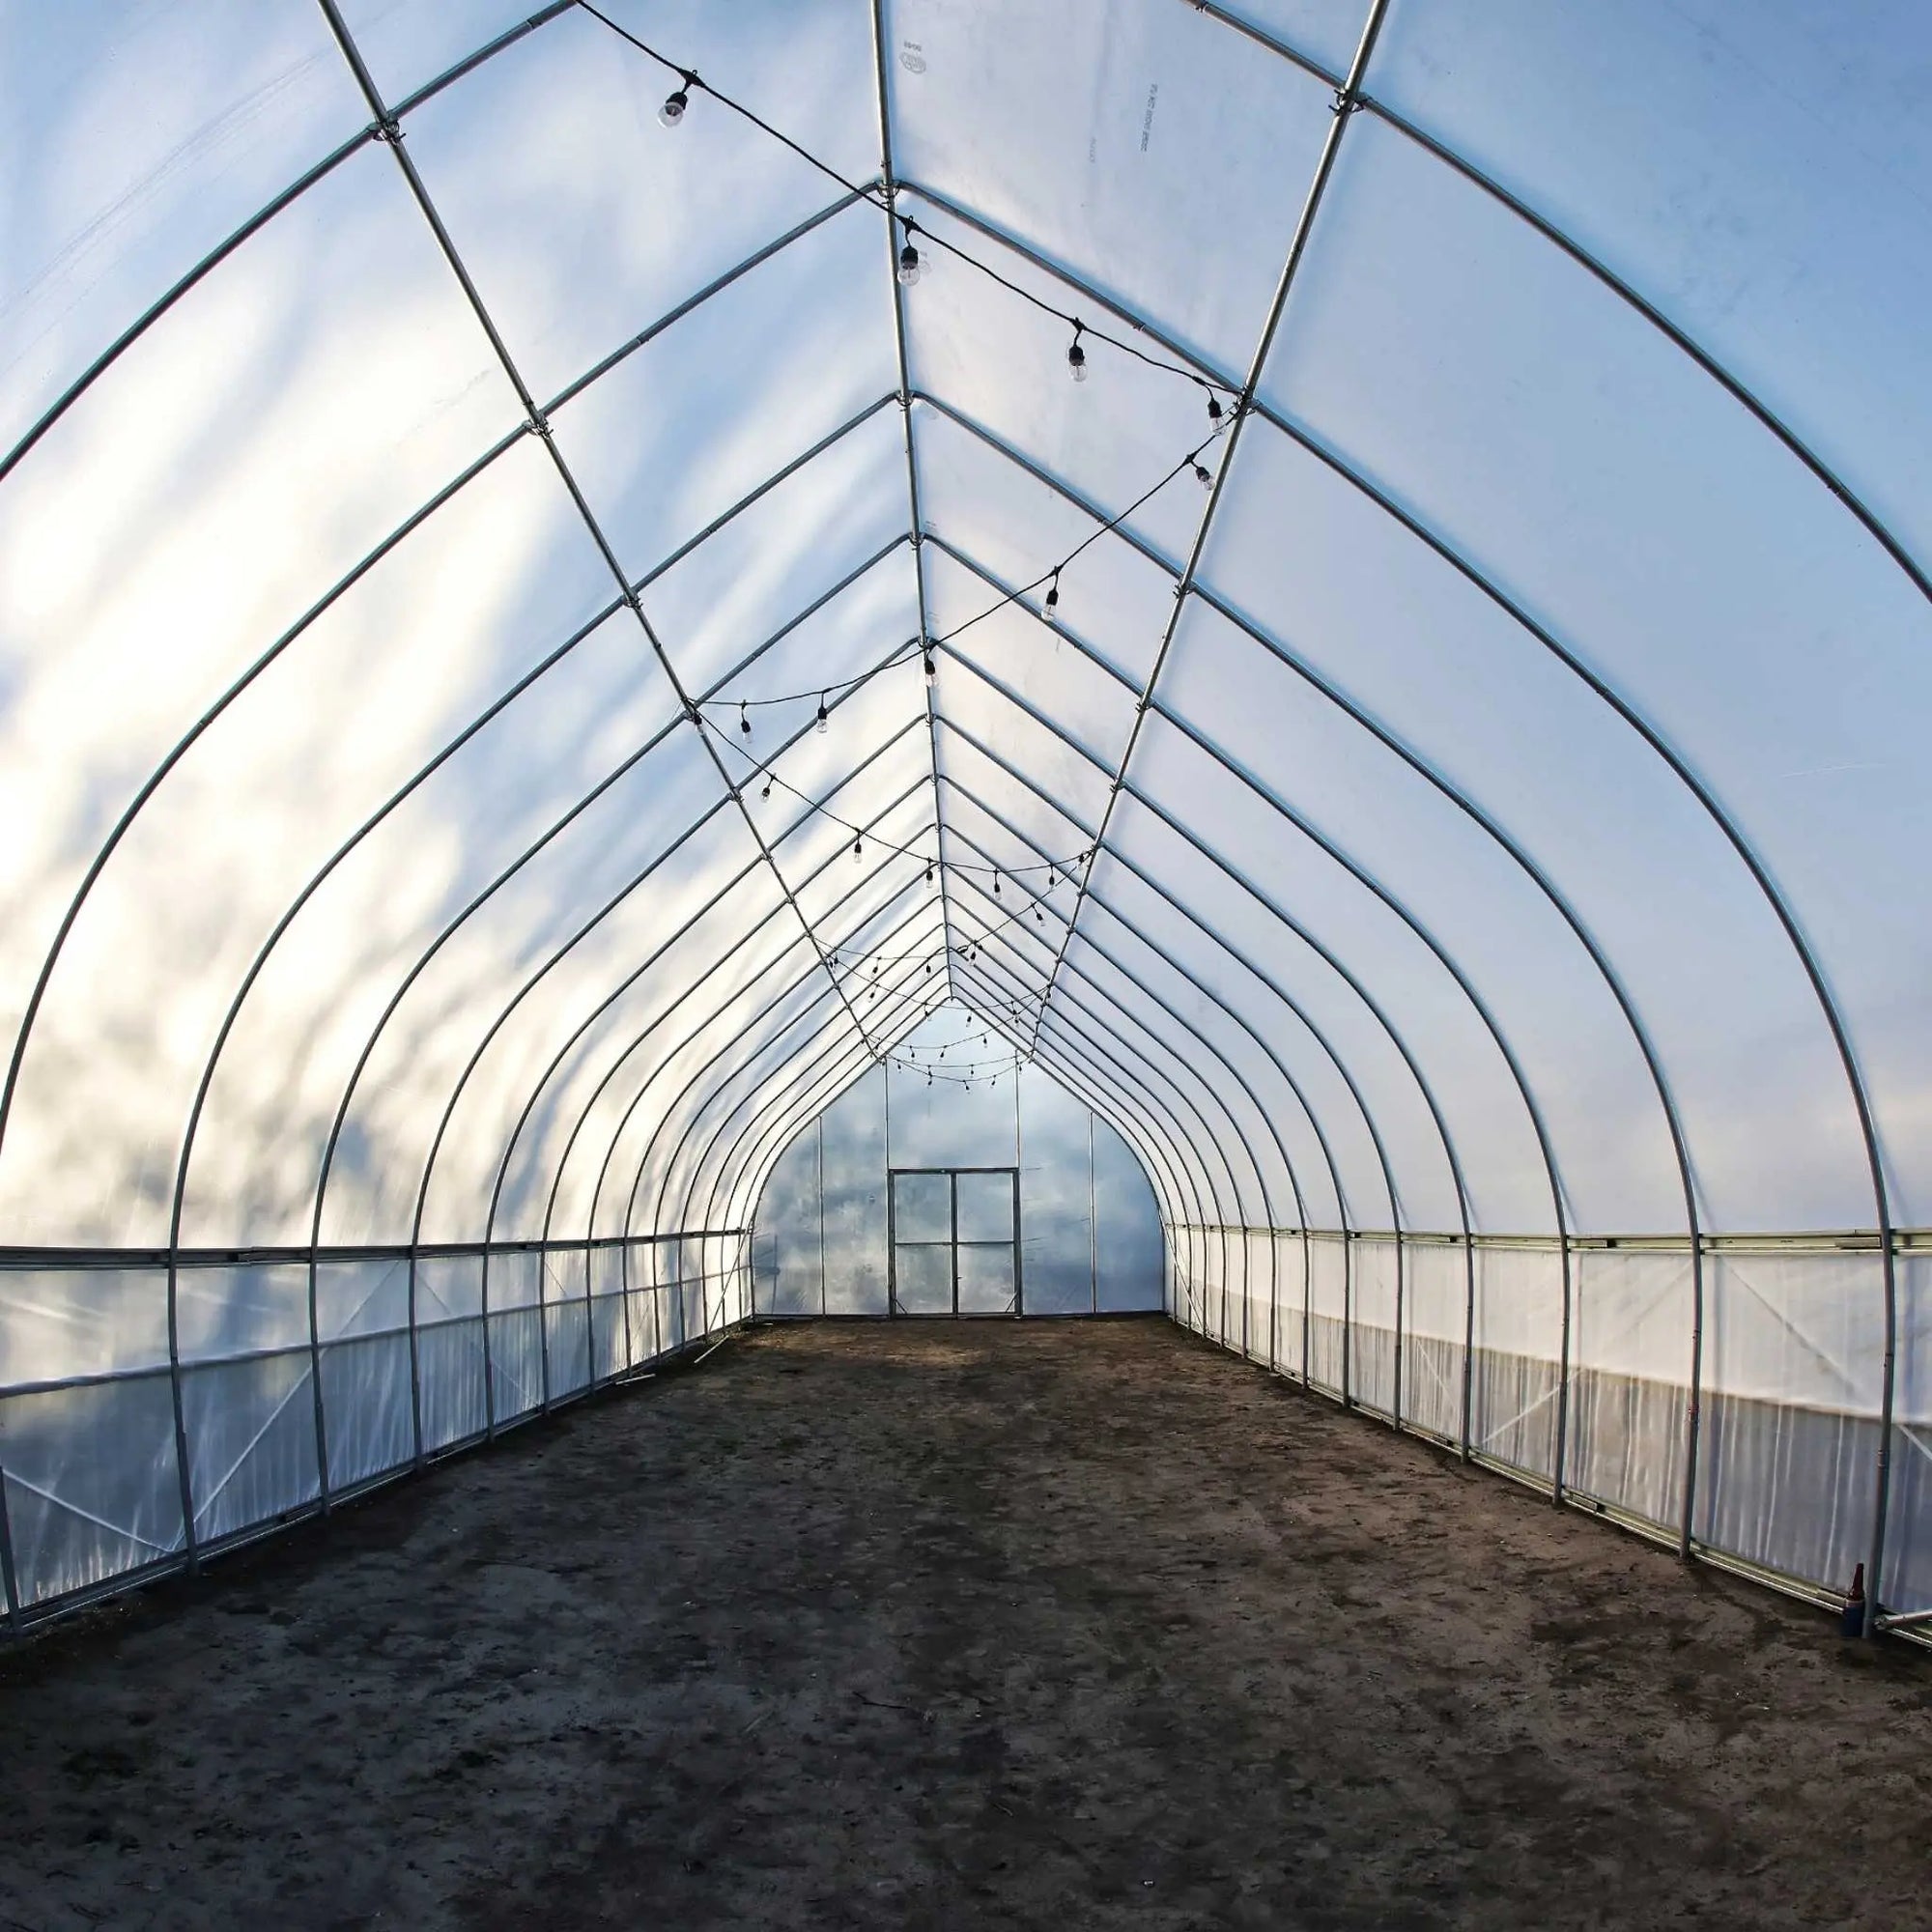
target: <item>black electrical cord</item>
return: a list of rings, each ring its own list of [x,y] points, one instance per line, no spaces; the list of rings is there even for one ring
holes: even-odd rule
[[[586,0],[576,0],[579,7],[634,48],[651,59],[678,80],[672,99],[685,96],[666,124],[672,127],[682,120],[690,92],[703,92],[773,139],[851,194],[860,197],[902,223],[909,247],[912,234],[921,234],[936,246],[972,267],[1042,312],[1156,370],[1182,378],[1208,394],[1210,419],[1220,422],[1219,395],[1237,396],[1236,390],[1185,365],[1155,355],[1089,324],[1019,285],[967,250],[896,213],[875,185],[854,182],[737,99],[701,79],[696,72],[678,65]]]

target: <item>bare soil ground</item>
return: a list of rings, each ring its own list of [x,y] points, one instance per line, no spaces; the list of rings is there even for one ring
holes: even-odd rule
[[[1841,1643],[1826,1617],[1644,1545],[1149,1323],[812,1325],[737,1339],[696,1369],[583,1406],[187,1580],[98,1612],[0,1659],[0,1926],[32,1927],[1788,1927],[1932,1924],[1932,1660],[1898,1647]]]

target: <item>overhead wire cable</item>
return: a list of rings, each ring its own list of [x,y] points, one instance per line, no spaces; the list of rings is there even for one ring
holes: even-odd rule
[[[705,94],[777,142],[848,192],[863,198],[901,224],[909,246],[915,233],[1049,316],[1157,370],[1181,378],[1209,394],[1211,419],[1219,419],[1215,404],[1220,395],[1236,396],[1238,392],[1228,384],[1176,361],[1157,356],[1075,317],[1004,274],[964,248],[895,211],[873,185],[853,181],[744,103],[702,79],[697,72],[673,60],[620,24],[589,0],[575,0],[580,9],[676,78],[677,85],[665,103],[682,102],[664,124],[672,128],[684,121],[693,92]],[[905,281],[903,253],[901,249],[901,279]]]

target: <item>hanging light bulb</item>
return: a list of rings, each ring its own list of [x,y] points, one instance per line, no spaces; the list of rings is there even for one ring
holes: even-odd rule
[[[996,871],[994,882],[994,892],[996,896],[1000,896],[1002,890],[1001,879]]]
[[[829,724],[828,715],[825,699],[825,694],[821,693],[815,720],[815,730],[822,734],[828,731]]]
[[[932,883],[934,878],[934,867],[928,861],[924,869],[924,880],[928,885]]]
[[[659,111],[658,117],[662,125],[668,128],[674,128],[682,122],[689,105],[687,88],[694,83],[695,76],[682,76],[681,85],[668,97]]]
[[[772,788],[772,782],[768,777],[761,788],[760,796],[762,800],[769,800]]]
[[[911,287],[919,281],[922,266],[920,254],[912,241],[913,225],[908,221],[905,225],[906,239],[897,258],[897,280],[902,286]]]
[[[937,672],[936,659],[929,641],[923,644],[923,676],[927,686],[936,684]]]
[[[1048,588],[1042,606],[1042,613],[1048,623],[1056,623],[1058,615],[1059,594],[1059,570],[1057,566],[1052,573]]]
[[[1080,340],[1083,326],[1076,320],[1073,325],[1074,334],[1067,352],[1067,362],[1072,380],[1078,383],[1085,383],[1088,374],[1086,354]]]
[[[752,735],[753,729],[748,714],[747,704],[741,700],[741,732],[748,737]]]
[[[855,837],[853,855],[855,862],[861,861],[863,856],[862,845],[862,840],[859,837]]]
[[[1197,460],[1192,466],[1194,478],[1204,489],[1211,489],[1213,482],[1212,473]]]
[[[1211,392],[1208,396],[1207,409],[1210,426],[1210,433],[1218,436],[1227,428],[1227,417],[1218,397]]]

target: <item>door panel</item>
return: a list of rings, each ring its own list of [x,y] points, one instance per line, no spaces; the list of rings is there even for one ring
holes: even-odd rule
[[[961,1242],[996,1241],[1010,1244],[1014,1237],[1015,1204],[1012,1173],[1005,1172],[958,1172],[954,1177],[957,1208],[956,1238]]]
[[[952,1249],[949,1243],[900,1246],[895,1255],[895,1299],[900,1312],[915,1315],[950,1315],[952,1311]]]
[[[947,1172],[900,1172],[893,1174],[895,1240],[901,1243],[932,1241],[949,1242],[952,1239],[951,1178]]]
[[[1018,1176],[1013,1169],[893,1169],[889,1173],[892,1276],[891,1311],[899,1316],[997,1316],[1022,1313],[1022,1286],[1019,1269]]]
[[[959,1287],[958,1311],[961,1315],[1001,1315],[1014,1312],[1015,1276],[1012,1244],[962,1245],[956,1250]]]

